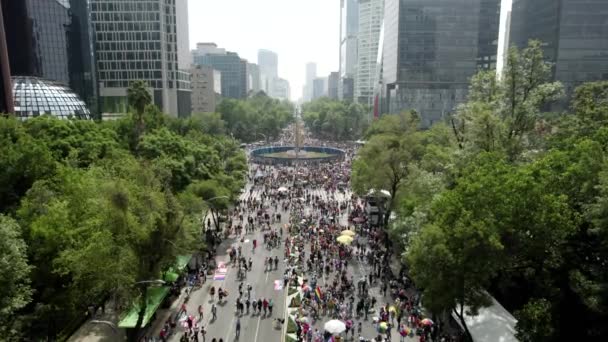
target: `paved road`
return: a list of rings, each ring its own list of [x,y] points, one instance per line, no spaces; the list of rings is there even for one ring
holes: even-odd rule
[[[229,266],[225,280],[215,282],[210,275],[205,285],[200,289],[193,292],[187,305],[187,313],[198,318],[198,305],[204,305],[204,317],[201,323],[207,331],[206,341],[216,338],[225,341],[278,342],[282,341],[282,330],[274,327],[273,318],[277,317],[284,318],[286,289],[274,290],[274,280],[282,280],[285,264],[280,261],[278,271],[264,272],[264,258],[277,255],[283,261],[284,250],[282,242],[279,248],[269,251],[262,247],[263,232],[257,230],[253,233],[244,235],[245,242],[241,246],[247,260],[251,255],[253,262],[253,270],[248,273],[243,285],[252,284],[252,298],[272,298],[274,303],[273,317],[263,317],[258,315],[246,314],[241,317],[241,335],[239,341],[235,337],[236,314],[235,305],[239,283],[236,279],[236,269]],[[121,331],[115,333],[106,326],[87,324],[73,341],[118,341],[124,339]],[[152,324],[148,336],[157,337],[169,315],[174,316],[179,310],[183,299],[183,295],[168,309],[162,309],[157,312],[157,318]],[[210,321],[211,316],[210,309],[212,304],[209,292],[210,286],[221,287],[228,290],[229,296],[225,302],[218,306],[216,321]],[[227,249],[240,243],[240,237],[232,236],[218,247],[217,261],[228,264]],[[357,279],[368,274],[370,266],[353,260],[349,265],[349,273]],[[342,200],[350,197],[350,193],[342,193],[330,194],[321,189],[312,189],[311,194],[326,200],[330,198]],[[369,339],[377,335],[371,321],[371,316],[369,321],[362,321],[363,327],[362,336]],[[247,199],[250,195],[259,198],[261,190],[258,186],[250,193],[251,184],[249,183],[240,199]],[[377,306],[383,305],[388,299],[383,298],[377,284],[371,288],[371,292],[378,300]],[[282,222],[273,224],[273,227],[281,227],[289,221],[289,214],[282,211]],[[168,341],[178,341],[185,330],[184,328],[178,328],[178,333],[172,335]],[[327,317],[321,317],[314,326],[321,330]],[[347,225],[347,213],[343,212],[338,221],[343,225]],[[253,238],[260,242],[254,255],[251,251]],[[397,331],[393,331],[392,341],[400,341]],[[326,280],[324,276],[319,283],[324,284]],[[307,208],[306,212],[311,212],[312,208]],[[407,341],[414,341],[408,337]]]

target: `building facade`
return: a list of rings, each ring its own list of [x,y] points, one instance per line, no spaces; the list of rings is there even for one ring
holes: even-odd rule
[[[278,55],[274,52],[269,50],[261,49],[258,52],[258,63],[261,73],[265,75],[271,79],[278,78]]]
[[[371,106],[373,101],[374,89],[378,81],[376,78],[377,74],[377,60],[380,37],[384,14],[384,0],[359,0],[358,40],[356,74],[354,80],[354,97],[356,102],[366,105]]]
[[[384,37],[382,59],[382,112],[398,113],[404,110],[414,109],[420,113],[423,126],[427,127],[442,119],[454,110],[456,106],[466,100],[470,79],[480,68],[495,69],[498,38],[498,32],[500,9],[500,0],[386,0]]]
[[[352,101],[352,89],[348,89],[348,84],[352,82],[356,74],[358,41],[359,19],[359,0],[341,0],[340,17],[340,30],[339,75],[340,79],[338,85],[338,90],[339,98]],[[350,97],[345,97],[345,94],[350,94]]]
[[[273,86],[272,97],[281,100],[289,100],[290,98],[291,93],[290,86],[289,82],[286,80],[281,78],[277,78],[273,83]]]
[[[91,0],[91,17],[94,25],[95,43],[99,88],[102,109],[104,113],[124,113],[129,109],[126,101],[127,89],[132,81],[141,80],[147,82],[155,104],[167,114],[182,117],[189,116],[191,109],[191,94],[189,70],[187,0]]]
[[[192,57],[193,62],[198,58],[204,55],[209,54],[226,54],[226,50],[223,48],[218,48],[217,44],[216,43],[208,42],[200,42],[196,44],[196,49],[195,49],[191,51]]]
[[[536,39],[542,41],[545,58],[553,65],[552,74],[553,80],[561,81],[564,85],[567,94],[572,94],[575,88],[585,82],[603,80],[608,80],[608,1],[600,0],[590,0],[582,2],[575,0],[514,0],[511,15],[511,30],[510,39],[511,43],[521,48],[525,47],[529,39]],[[565,109],[566,102],[560,108]]]
[[[221,85],[222,89],[221,94],[224,97],[238,99],[243,99],[247,97],[248,89],[248,84],[247,61],[241,59],[237,53],[231,52],[227,52],[224,54],[207,54],[197,57],[194,61],[195,64],[200,65],[207,65],[221,72]]]
[[[34,0],[12,1],[3,0],[2,3],[9,61],[12,75],[23,76],[33,76],[63,84],[70,87],[74,91],[84,100],[94,113],[96,112],[97,94],[94,67],[94,58],[92,53],[91,24],[89,13],[90,9],[87,1],[69,0]]]
[[[221,90],[221,73],[209,66],[201,65],[196,65],[191,69],[192,105],[192,113],[204,113],[215,112],[218,97]]]
[[[255,94],[262,90],[261,83],[261,74],[260,69],[258,65],[254,63],[247,63],[247,70],[248,94]]]
[[[306,82],[304,86],[303,93],[303,102],[309,101],[313,99],[313,86],[314,88],[313,82],[317,75],[317,66],[315,62],[310,62],[306,64],[306,71],[305,78]]]
[[[339,72],[331,72],[327,79],[327,96],[332,99],[336,100],[340,98],[338,92],[340,80]]]
[[[327,78],[322,77],[318,77],[313,80],[313,91],[312,100],[314,100],[322,97],[327,96]]]

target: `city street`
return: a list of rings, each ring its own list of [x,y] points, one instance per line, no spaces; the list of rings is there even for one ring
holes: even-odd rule
[[[238,236],[232,235],[218,246],[217,263],[228,265],[224,280],[214,280],[214,275],[209,275],[203,287],[193,292],[186,306],[187,314],[197,318],[199,305],[203,305],[204,316],[201,321],[195,320],[206,329],[206,341],[210,341],[214,338],[226,341],[283,341],[285,326],[279,327],[274,324],[274,318],[286,319],[285,302],[287,291],[283,286],[283,276],[286,265],[283,259],[285,246],[283,241],[275,248],[269,251],[262,244],[264,231],[257,228],[253,233],[243,233]],[[262,298],[271,299],[274,303],[273,316],[267,316],[249,313],[240,317],[241,329],[239,340],[235,335],[237,316],[235,301],[238,296],[240,283],[237,279],[237,268],[229,264],[228,250],[232,247],[237,248],[240,244],[245,259],[253,258],[253,270],[248,272],[243,287],[246,298],[246,286],[251,283],[252,289],[251,298]],[[317,197],[324,202],[341,202],[350,200],[350,191],[329,193],[322,188],[314,188],[309,191],[310,196]],[[348,272],[355,279],[367,277],[371,269],[370,264],[354,259],[348,264]],[[174,316],[180,309],[182,300],[177,300],[169,311],[159,315],[153,326],[153,337],[158,335],[169,312]],[[245,202],[254,198],[259,200],[265,187],[255,186],[249,181],[240,199]],[[377,330],[372,321],[372,313],[368,320],[361,319],[362,325],[361,337],[370,339],[378,335]],[[221,304],[217,305],[217,294],[213,302],[209,293],[211,286],[227,290],[230,296]],[[271,223],[272,229],[284,229],[285,237],[288,232],[285,228],[289,222],[290,213],[279,206],[282,221]],[[370,288],[370,295],[378,299],[378,305],[392,302],[391,298],[384,298],[380,290],[379,282]],[[264,260],[269,257],[278,256],[280,260],[278,270],[265,272]],[[342,210],[337,220],[343,228],[348,226],[348,211]],[[186,329],[182,327],[170,336],[169,341],[179,341]],[[323,331],[323,323],[330,318],[321,317],[312,327]],[[329,285],[329,280],[324,275],[319,280],[318,286],[324,287]],[[211,307],[214,302],[217,306],[217,320],[212,320]],[[313,215],[314,209],[310,206],[305,206],[304,215]],[[395,330],[391,340],[399,342],[400,336]],[[254,254],[252,249],[253,240],[258,240],[258,245]],[[366,238],[359,238],[359,243],[366,244]],[[270,214],[276,214],[273,210],[269,210]],[[252,167],[251,173],[256,174]],[[360,338],[357,332],[356,339]],[[274,187],[280,186],[273,183]],[[306,250],[310,247],[307,243]],[[181,315],[184,320],[186,315]]]

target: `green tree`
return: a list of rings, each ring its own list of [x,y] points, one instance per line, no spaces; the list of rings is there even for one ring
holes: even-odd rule
[[[563,89],[559,82],[550,83],[551,67],[544,59],[540,42],[532,40],[524,50],[520,51],[514,46],[509,50],[505,69],[499,80],[495,80],[494,71],[482,71],[472,78],[467,102],[459,107],[456,115],[452,122],[452,126],[460,148],[469,149],[474,153],[481,152],[504,151],[512,161],[519,158],[522,152],[526,150],[531,142],[535,127],[542,117],[542,110],[545,105],[560,98],[563,94]]]
[[[0,279],[0,332],[2,332],[5,338],[9,338],[19,331],[12,331],[12,322],[15,312],[23,308],[30,302],[32,293],[29,276],[31,269],[27,259],[27,246],[21,236],[21,229],[15,220],[6,216],[0,214],[0,273],[4,275]]]
[[[549,341],[553,339],[554,333],[552,318],[552,310],[551,303],[547,300],[543,298],[531,300],[522,309],[516,312],[516,316],[518,320],[516,327],[517,332],[516,337],[519,341],[528,342]]]
[[[353,163],[352,178],[353,188],[358,195],[365,195],[373,189],[377,191],[386,190],[391,194],[387,205],[383,225],[387,227],[392,211],[395,207],[402,186],[410,174],[410,165],[419,160],[421,148],[420,141],[420,136],[417,132],[418,118],[414,113],[405,113],[397,117],[408,124],[403,125],[404,131],[398,134],[394,132],[380,133],[372,136],[358,153],[357,157]],[[394,121],[393,116],[386,116],[372,126],[372,131],[376,127],[384,125],[384,121]]]
[[[139,116],[137,121],[143,123],[143,118],[144,110],[146,106],[152,103],[152,98],[150,93],[148,90],[148,84],[144,81],[139,80],[131,83],[127,91],[128,103],[135,109],[135,113]]]

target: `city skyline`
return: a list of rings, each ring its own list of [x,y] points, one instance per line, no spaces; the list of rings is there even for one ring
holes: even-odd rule
[[[327,75],[338,70],[339,56],[339,37],[340,1],[312,0],[305,2],[289,2],[278,0],[263,0],[252,2],[237,0],[227,0],[219,2],[204,2],[189,0],[190,24],[190,48],[195,50],[197,42],[213,42],[229,51],[234,51],[249,62],[257,62],[258,49],[271,50],[279,55],[279,76],[289,81],[291,89],[291,100],[298,100],[301,96],[301,90],[305,83],[304,70],[307,62],[317,62],[319,75]],[[226,15],[217,14],[229,13],[231,21],[246,29],[217,29],[226,25]],[[271,17],[267,13],[275,13],[280,15]]]

